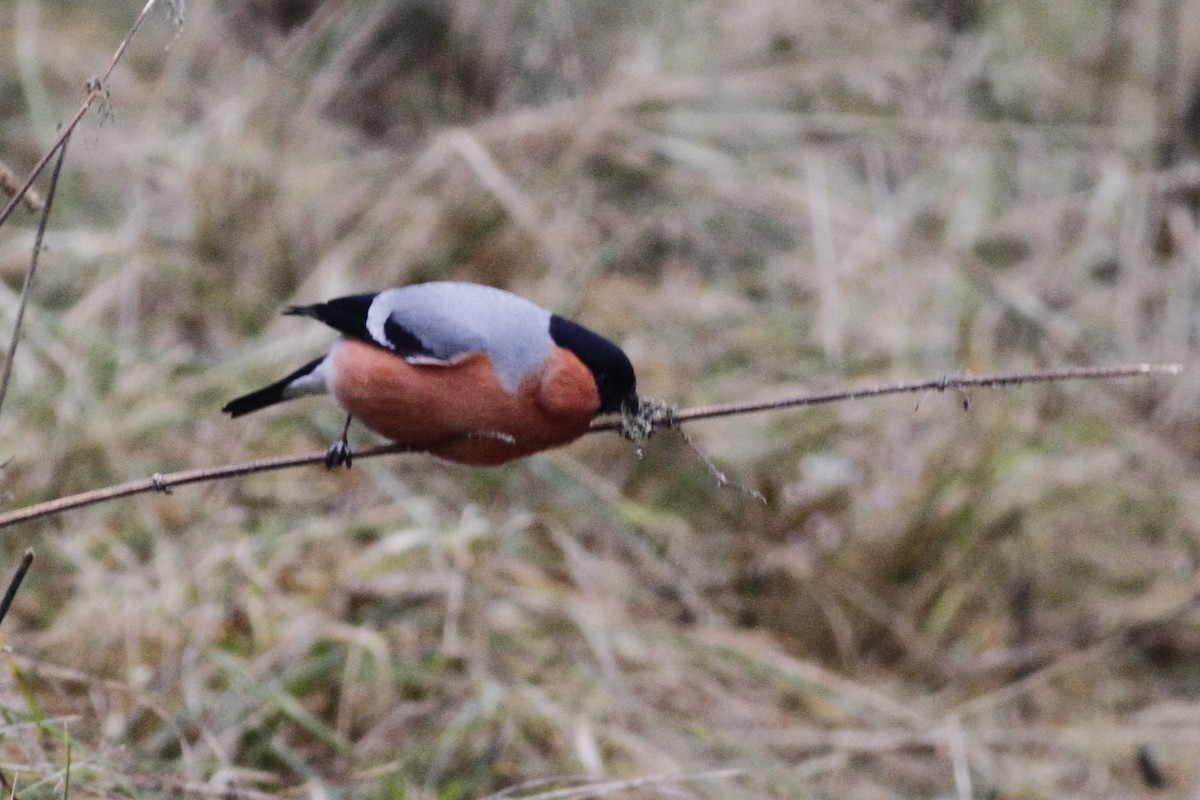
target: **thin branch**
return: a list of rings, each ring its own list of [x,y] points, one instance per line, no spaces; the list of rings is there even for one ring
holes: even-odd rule
[[[30,567],[34,558],[34,551],[30,547],[25,552],[11,581],[0,603],[0,623],[5,618]]]
[[[966,377],[944,376],[940,378],[863,388],[834,390],[769,401],[731,403],[698,407],[676,412],[660,406],[650,408],[652,430],[686,422],[803,406],[810,406],[903,393],[956,390],[961,391],[972,388],[993,388],[1034,383],[1106,379],[1160,375],[1178,375],[1182,370],[1181,364],[1139,364],[1118,367],[1072,368],[1053,371]],[[595,422],[590,431],[628,431],[629,420],[609,419]]]
[[[70,138],[69,132],[61,141],[58,151],[58,157],[53,170],[35,236],[34,244],[30,262],[25,274],[11,336],[0,376],[0,407],[2,407],[7,394],[24,316],[43,245],[43,241],[49,218],[57,185]]]
[[[34,552],[31,548],[27,548],[14,575],[11,580],[0,603],[0,623],[5,618],[26,575],[32,564],[34,557]],[[16,776],[11,786],[2,771],[0,773],[0,784],[9,795],[12,800],[16,799]]]
[[[69,122],[64,126],[56,140],[35,165],[26,179],[13,195],[0,213],[0,227],[4,224],[24,197],[32,185],[45,168],[56,151],[60,150],[83,117],[97,100],[109,98],[108,81],[116,65],[121,58],[157,0],[147,0],[143,9],[114,53],[107,68],[101,75],[88,81],[86,88],[87,93],[83,102]]]
[[[1178,374],[1182,368],[1177,364],[1141,364],[1108,368],[1084,368],[975,377],[944,377],[930,380],[806,395],[766,402],[736,403],[700,407],[678,411],[663,402],[646,401],[642,412],[633,419],[599,420],[587,432],[621,431],[627,438],[642,442],[658,429],[679,427],[682,422],[909,392],[939,391],[1010,386],[1032,383]],[[155,491],[167,493],[175,487],[294,467],[326,463],[327,452],[322,451],[163,474],[56,499],[0,514],[0,528],[111,500]],[[356,460],[400,453],[426,452],[447,444],[441,441],[426,449],[399,444],[382,445],[353,452]],[[499,434],[481,433],[485,437]]]
[[[0,515],[0,528],[19,523],[53,515],[77,508],[153,491],[168,493],[175,487],[190,484],[224,479],[262,472],[316,464],[324,464],[327,453],[323,452],[261,459],[215,467],[201,468],[171,473],[157,473],[150,477],[85,492],[29,506]],[[404,445],[390,444],[353,452],[355,460],[399,453],[423,451]]]

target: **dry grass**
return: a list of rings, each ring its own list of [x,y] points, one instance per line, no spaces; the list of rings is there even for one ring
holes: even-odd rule
[[[1192,359],[1197,313],[1197,134],[1186,104],[1200,36],[1195,7],[1025,1],[974,7],[970,2],[414,2],[191,2],[182,28],[156,15],[113,76],[111,117],[92,117],[74,137],[0,430],[11,506],[162,471],[322,447],[341,424],[333,405],[314,400],[234,423],[216,413],[222,402],[321,351],[327,332],[276,314],[286,303],[440,277],[471,279],[515,289],[615,337],[635,360],[644,392],[685,404],[781,395],[797,387],[1060,364]],[[1197,379],[977,393],[967,414],[953,397],[902,398],[697,425],[692,432],[726,471],[766,494],[765,507],[723,489],[673,436],[653,440],[639,460],[623,442],[600,437],[505,468],[472,471],[413,457],[363,463],[350,472],[273,473],[103,506],[3,532],[4,564],[32,545],[39,559],[3,630],[11,669],[0,683],[0,768],[25,797],[61,795],[69,761],[71,795],[474,797],[1085,797],[1149,794],[1147,758],[1177,796],[1197,792],[1200,512]],[[141,4],[0,4],[0,159],[21,174],[48,143]],[[35,220],[20,214],[0,231],[0,330],[10,326]]]

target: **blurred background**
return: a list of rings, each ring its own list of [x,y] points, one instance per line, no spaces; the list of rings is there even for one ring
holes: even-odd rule
[[[9,508],[161,472],[326,448],[343,421],[332,401],[314,398],[231,422],[219,407],[323,352],[333,337],[319,324],[278,315],[284,306],[437,278],[479,281],[516,291],[610,336],[632,356],[644,394],[685,406],[938,375],[1192,358],[1200,299],[1200,6],[1173,0],[654,0],[428,0],[164,0],[143,27],[70,146],[0,428],[4,499]],[[469,469],[414,456],[264,474],[102,505],[0,532],[4,568],[33,546],[36,566],[4,626],[0,771],[25,794],[78,794],[424,798],[522,797],[1193,797],[1200,786],[1200,433],[1195,374],[1180,377],[883,399],[695,424],[688,431],[722,471],[766,498],[718,486],[700,458],[671,433],[642,448],[602,435],[503,468]],[[109,60],[143,4],[13,0],[0,5],[0,161],[25,176]],[[10,330],[38,217],[21,211],[0,230],[0,329]]]

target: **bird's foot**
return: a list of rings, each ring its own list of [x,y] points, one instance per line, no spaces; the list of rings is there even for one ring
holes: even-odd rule
[[[326,468],[331,470],[343,465],[349,468],[352,466],[352,450],[344,437],[339,439],[328,448],[324,461]]]
[[[349,469],[352,465],[352,453],[347,436],[350,423],[352,418],[348,417],[340,437],[329,448],[325,456],[324,462],[327,469],[331,470],[343,465]]]

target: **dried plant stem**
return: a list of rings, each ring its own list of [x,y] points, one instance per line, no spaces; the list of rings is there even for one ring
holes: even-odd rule
[[[34,552],[31,548],[26,550],[11,581],[3,597],[0,601],[0,623],[5,618],[26,575],[34,560]]]
[[[25,273],[10,340],[0,374],[0,407],[2,407],[7,394],[24,316],[43,245],[43,241],[58,181],[61,171],[70,137],[69,132],[59,143],[58,157],[53,170],[35,236],[34,246],[29,265]]]
[[[980,376],[945,376],[940,378],[870,387],[833,390],[769,401],[731,403],[692,408],[672,413],[668,421],[654,423],[654,427],[668,427],[669,423],[680,424],[685,422],[795,407],[817,405],[896,394],[954,390],[961,391],[973,388],[993,388],[1034,383],[1106,379],[1159,375],[1177,375],[1182,369],[1180,364],[1138,364],[1115,367],[1075,368],[1049,371]],[[592,432],[622,430],[624,422],[620,420],[602,420],[593,425]]]
[[[134,495],[156,491],[167,493],[179,486],[313,464],[324,464],[327,452],[315,453],[260,459],[239,463],[167,473],[157,473],[151,477],[84,492],[22,508],[0,515],[0,527],[49,516],[77,508]],[[392,444],[374,447],[353,452],[355,460],[399,453],[422,451],[405,445]]]
[[[18,190],[19,184],[17,176],[8,165],[0,160],[0,192],[10,197]],[[34,189],[30,188],[26,192],[23,202],[27,210],[34,212],[41,211],[44,205],[43,199]]]
[[[682,422],[901,393],[1001,387],[1030,383],[1178,374],[1182,370],[1179,364],[1140,364],[1105,368],[1084,368],[973,377],[949,377],[860,389],[840,390],[765,402],[737,403],[700,407],[676,411],[661,403],[652,404],[658,413],[642,421],[641,439],[661,428],[677,428]],[[173,487],[301,466],[326,463],[327,452],[322,451],[163,474],[77,494],[17,509],[0,515],[0,528],[111,500],[154,491],[169,493]],[[427,448],[416,448],[400,444],[388,444],[355,451],[353,457],[357,460],[400,453],[426,452]],[[607,431],[629,431],[629,421],[601,420],[593,424],[588,433]],[[501,436],[483,432],[482,436]]]
[[[143,9],[115,51],[108,66],[101,75],[88,81],[86,88],[87,93],[81,105],[69,122],[63,127],[54,143],[38,161],[24,182],[17,188],[0,214],[0,227],[9,218],[56,152],[63,148],[64,144],[83,117],[97,100],[108,97],[109,91],[107,83],[115,67],[128,47],[134,36],[158,0],[147,0]]]

